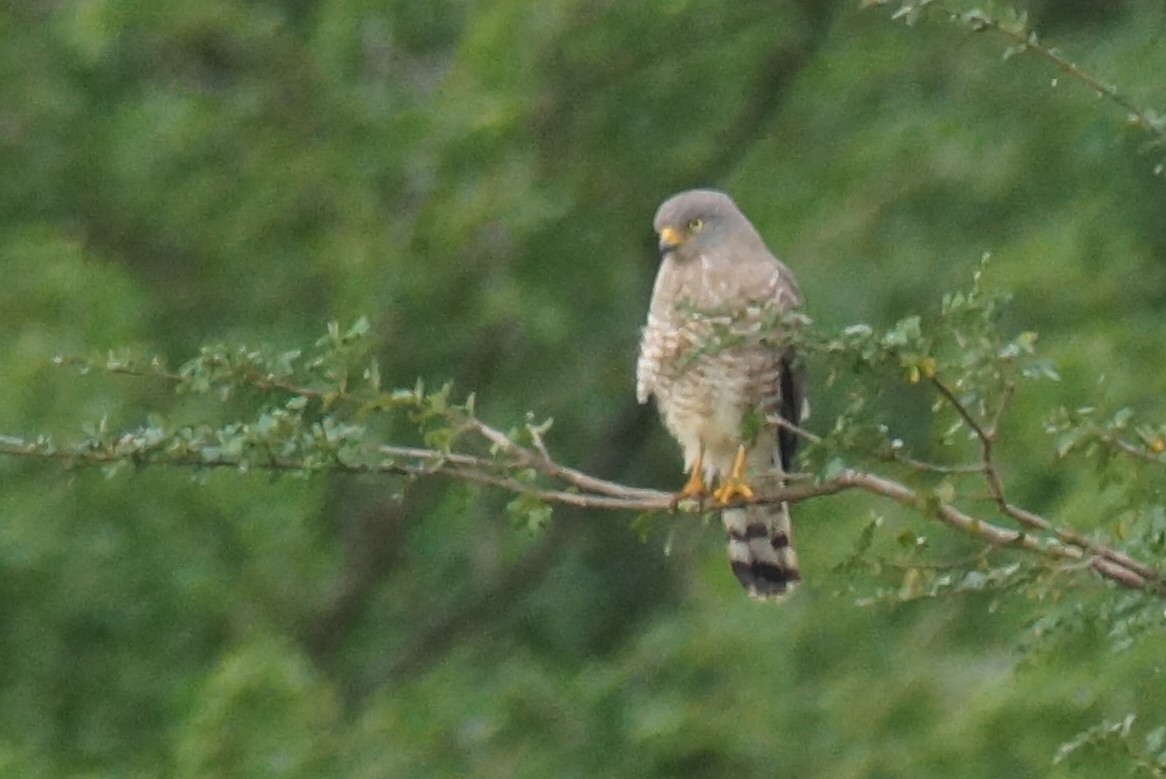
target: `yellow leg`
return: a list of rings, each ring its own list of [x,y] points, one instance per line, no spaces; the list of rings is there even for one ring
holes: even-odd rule
[[[703,447],[698,452],[696,459],[690,471],[688,480],[682,488],[675,496],[673,500],[674,505],[685,499],[701,500],[708,495],[709,491],[703,480]]]
[[[745,472],[747,460],[747,449],[741,444],[736,454],[730,475],[713,494],[714,499],[721,504],[728,504],[738,497],[749,499],[754,498],[754,491],[745,481]]]

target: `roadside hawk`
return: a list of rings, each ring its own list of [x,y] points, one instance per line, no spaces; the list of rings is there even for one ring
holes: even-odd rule
[[[799,425],[805,407],[803,374],[791,348],[774,342],[774,334],[760,332],[766,319],[802,305],[801,293],[789,269],[772,254],[750,222],[727,194],[712,190],[690,190],[672,196],[659,207],[654,220],[662,259],[653,291],[637,364],[637,398],[643,404],[654,395],[666,426],[682,447],[688,480],[677,497],[702,499],[710,495],[717,504],[731,504],[782,483],[782,476],[792,470],[797,435],[772,423],[776,415]],[[732,571],[752,597],[765,600],[781,598],[801,578],[792,544],[789,504],[725,508],[722,513]]]

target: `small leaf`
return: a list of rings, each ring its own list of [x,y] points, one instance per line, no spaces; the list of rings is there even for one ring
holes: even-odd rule
[[[830,480],[838,477],[847,469],[847,465],[841,458],[835,457],[828,461],[821,473],[822,480]]]
[[[382,385],[379,364],[376,358],[372,358],[362,374],[365,380],[374,391],[380,391]]]
[[[956,492],[955,487],[950,480],[944,480],[933,491],[936,498],[943,504],[949,504],[953,502],[956,496]]]
[[[370,321],[362,315],[350,328],[345,335],[346,339],[353,339],[357,337],[362,336],[368,333],[370,329]]]

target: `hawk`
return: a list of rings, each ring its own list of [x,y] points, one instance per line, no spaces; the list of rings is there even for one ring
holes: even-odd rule
[[[790,270],[771,253],[751,223],[727,194],[712,190],[690,190],[672,196],[659,207],[654,220],[661,256],[637,363],[637,399],[644,404],[654,395],[667,429],[682,447],[688,480],[676,498],[704,498],[710,495],[721,506],[782,483],[782,476],[792,470],[797,441],[795,433],[771,423],[775,415],[798,425],[804,417],[804,376],[791,347],[774,342],[772,333],[761,333],[764,320],[802,305],[802,296]],[[780,599],[801,578],[792,544],[789,506],[784,504],[729,507],[721,510],[732,571],[751,597],[763,600]]]

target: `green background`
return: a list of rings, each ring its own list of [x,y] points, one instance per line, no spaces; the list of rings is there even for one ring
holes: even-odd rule
[[[498,427],[554,416],[550,445],[561,461],[628,483],[674,489],[682,483],[679,454],[650,409],[634,404],[634,357],[656,263],[650,218],[661,199],[693,185],[727,189],[801,281],[810,316],[828,328],[937,312],[942,291],[964,284],[987,251],[991,284],[1014,292],[1009,325],[1035,331],[1063,377],[1020,396],[1000,448],[1013,500],[1083,530],[1112,523],[1089,470],[1057,462],[1040,420],[1053,404],[1161,408],[1166,317],[1166,184],[1122,111],[1031,55],[1002,59],[1007,41],[948,21],[941,12],[914,29],[853,1],[349,0],[242,2],[223,0],[27,0],[0,4],[0,432],[78,438],[85,423],[132,429],[152,408],[195,419],[204,411],[153,381],[83,374],[51,365],[52,356],[127,347],[182,362],[203,342],[233,339],[288,348],[313,341],[330,321],[370,317],[386,385],[451,381]],[[1026,650],[1054,604],[1022,597],[956,596],[890,608],[855,604],[875,583],[837,570],[876,511],[925,535],[952,557],[974,549],[967,539],[852,496],[814,500],[794,512],[805,586],[780,608],[749,602],[729,573],[717,524],[661,517],[643,543],[628,515],[562,510],[541,534],[511,528],[502,496],[441,481],[213,474],[201,485],[182,472],[147,469],[108,480],[98,472],[0,460],[0,774],[25,777],[456,777],[982,777],[1127,776],[1128,763],[1091,756],[1053,766],[1057,746],[1098,721],[1137,712],[1146,730],[1164,718],[1160,635],[1121,651],[1088,616],[1112,611],[1122,594],[1097,582],[1069,591],[1056,641]],[[1051,45],[1146,106],[1166,106],[1166,11],[1160,2],[1048,2],[1030,3],[1030,20]],[[909,392],[890,401],[907,437],[926,446],[926,394]],[[827,424],[850,386],[828,387],[815,376],[813,427]]]

